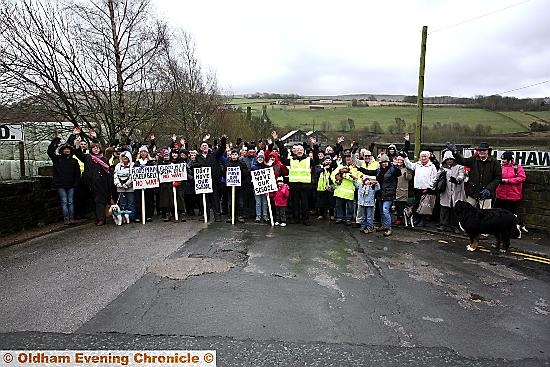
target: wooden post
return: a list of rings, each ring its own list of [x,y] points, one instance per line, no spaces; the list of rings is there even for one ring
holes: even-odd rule
[[[206,194],[203,193],[203,209],[204,223],[206,224],[208,222],[207,215],[206,198]]]
[[[145,189],[141,189],[141,210],[142,224],[145,224],[146,220],[145,203]]]
[[[18,145],[19,145],[19,149],[20,169],[20,175],[21,179],[25,178],[26,176],[25,168],[24,153],[24,142],[22,141],[20,141]]]
[[[235,223],[235,207],[236,191],[235,186],[232,186],[232,221],[232,225],[236,224]]]
[[[270,217],[271,226],[273,227],[274,225],[274,223],[272,209],[269,196],[269,193],[266,194],[268,209]]]
[[[424,74],[425,70],[425,58],[426,48],[427,30],[427,26],[424,26],[422,32],[421,52],[420,59],[419,77],[418,92],[417,101],[418,105],[417,118],[415,132],[415,139],[414,156],[415,160],[419,159],[419,155],[421,147],[422,137],[423,107]]]
[[[174,212],[174,216],[176,221],[179,221],[178,213],[177,198],[176,187],[173,186],[173,194]]]

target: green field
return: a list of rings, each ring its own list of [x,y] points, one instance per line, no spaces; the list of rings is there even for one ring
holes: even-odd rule
[[[356,130],[371,126],[377,120],[385,131],[391,126],[395,124],[395,118],[398,117],[405,120],[407,125],[414,124],[416,120],[417,109],[413,106],[384,106],[362,107],[350,107],[350,104],[326,105],[324,110],[310,110],[307,105],[271,105],[269,100],[254,100],[238,99],[233,101],[234,105],[240,106],[244,109],[248,106],[252,107],[252,116],[260,116],[262,112],[262,105],[267,105],[267,114],[277,127],[290,127],[305,130],[311,130],[315,124],[315,130],[323,130],[326,125],[330,127],[329,131],[341,131],[341,120],[353,119]],[[443,124],[457,123],[474,127],[478,124],[491,126],[491,134],[497,134],[529,131],[529,123],[535,120],[535,116],[550,121],[550,111],[526,113],[520,112],[496,112],[479,109],[475,109],[456,107],[440,107],[424,106],[424,124],[429,126],[439,122]]]

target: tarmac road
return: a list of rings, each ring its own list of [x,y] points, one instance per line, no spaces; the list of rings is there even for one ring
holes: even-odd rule
[[[236,226],[220,223],[205,225],[197,221],[182,223],[157,223],[121,227],[78,227],[0,250],[0,291],[4,296],[0,301],[0,349],[217,349],[219,366],[262,365],[427,365],[493,366],[514,365],[550,365],[550,266],[513,257],[502,257],[464,251],[465,238],[401,229],[388,239],[379,234],[364,235],[351,228],[326,222],[312,226],[293,225],[283,228],[248,223]]]

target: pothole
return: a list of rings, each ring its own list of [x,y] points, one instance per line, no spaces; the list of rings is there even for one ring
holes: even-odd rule
[[[183,258],[167,259],[161,262],[155,263],[148,268],[148,271],[162,277],[177,280],[184,280],[192,276],[197,276],[205,274],[226,272],[236,265],[223,259],[199,257],[189,257],[187,258]]]

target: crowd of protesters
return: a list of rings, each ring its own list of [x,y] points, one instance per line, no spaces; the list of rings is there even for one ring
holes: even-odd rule
[[[409,134],[405,136],[400,148],[393,144],[375,157],[371,151],[353,142],[346,147],[342,136],[332,145],[321,147],[313,137],[303,143],[287,146],[280,141],[277,132],[273,131],[269,139],[256,142],[229,141],[227,135],[211,142],[209,134],[194,150],[190,148],[185,140],[172,135],[168,146],[157,146],[154,134],[145,145],[125,141],[103,150],[93,129],[84,134],[77,127],[63,145],[60,138],[54,138],[47,151],[53,162],[53,184],[59,193],[65,224],[69,225],[93,207],[97,225],[105,225],[108,206],[115,203],[128,214],[131,222],[152,221],[156,215],[166,222],[179,217],[183,223],[191,217],[205,213],[216,222],[231,221],[231,188],[225,185],[226,167],[240,167],[241,185],[235,189],[235,222],[269,223],[268,200],[274,209],[275,225],[285,227],[289,223],[311,225],[312,219],[357,227],[365,235],[379,230],[386,236],[392,235],[392,227],[402,225],[407,208],[414,214],[414,225],[422,227],[428,222],[439,222],[438,231],[459,232],[453,206],[460,199],[482,208],[503,207],[519,215],[518,204],[522,197],[522,184],[526,178],[524,169],[514,162],[512,151],[502,153],[500,163],[489,154],[490,146],[480,142],[472,156],[464,158],[453,144],[448,143],[440,163],[431,151],[421,151],[417,162],[409,159]],[[133,184],[132,168],[186,162],[187,180],[160,184],[158,188],[136,189]],[[266,195],[255,195],[251,182],[251,171],[273,167],[279,190]],[[206,194],[206,211],[200,198],[195,192],[193,172],[198,167],[211,167],[212,193]],[[439,218],[434,218],[434,207],[439,207]],[[175,187],[176,207],[173,197]]]

